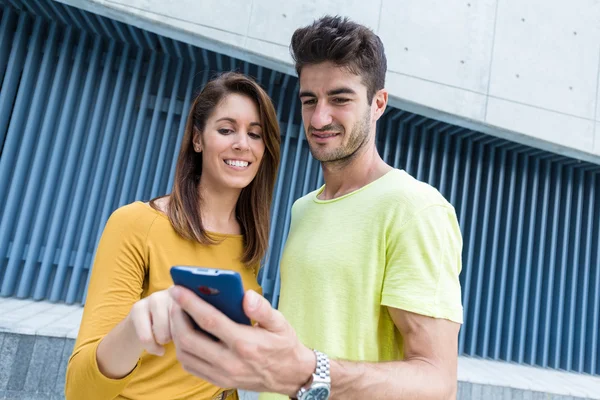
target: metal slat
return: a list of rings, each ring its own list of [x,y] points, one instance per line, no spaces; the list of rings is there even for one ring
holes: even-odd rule
[[[123,166],[126,149],[128,134],[133,123],[135,101],[137,94],[137,89],[142,82],[142,72],[144,53],[143,49],[138,48],[129,85],[125,108],[121,123],[120,129],[115,128],[119,133],[115,153],[109,175],[107,191],[105,195],[105,200],[100,213],[100,221],[101,227],[96,234],[94,242],[94,249],[99,242],[104,226],[109,217],[110,213],[115,210],[115,202],[118,191],[119,185],[118,177]],[[88,273],[87,281],[83,296],[84,302],[87,295],[87,288],[91,274]]]
[[[502,254],[502,263],[500,279],[499,297],[495,332],[496,336],[494,347],[493,358],[498,360],[501,356],[501,347],[504,336],[506,338],[504,325],[505,315],[504,311],[506,304],[505,300],[506,296],[507,279],[511,245],[511,236],[513,217],[514,201],[515,197],[518,154],[512,152],[511,156],[510,173],[508,200],[508,205],[504,241],[504,248]]]
[[[600,371],[600,359],[599,355],[600,347],[600,264],[600,227],[599,218],[593,218],[596,224],[596,231],[594,236],[595,240],[595,245],[591,246],[596,249],[596,253],[595,257],[596,263],[596,269],[594,286],[595,292],[593,299],[593,313],[591,314],[592,328],[589,340],[592,342],[589,350],[590,358],[590,364],[589,373],[594,374],[598,374]],[[594,191],[596,199],[600,198],[600,174],[597,174],[592,182],[592,191]],[[600,206],[596,200],[594,215],[600,216]]]
[[[417,166],[416,177],[418,181],[423,181],[424,177],[425,150],[430,139],[431,134],[429,127],[424,127],[421,133],[420,138],[420,145],[419,150],[415,149],[418,153],[416,157],[417,159]]]
[[[101,194],[101,189],[106,179],[105,175],[109,167],[108,163],[111,147],[116,139],[115,139],[118,116],[123,101],[122,92],[124,88],[129,59],[130,45],[125,45],[122,50],[115,85],[112,94],[105,96],[114,99],[109,106],[107,122],[104,132],[104,136],[99,144],[100,149],[97,161],[95,161],[96,169],[91,182],[91,188],[86,205],[85,215],[83,218],[84,224],[80,234],[79,244],[76,250],[77,255],[73,267],[73,272],[69,282],[66,303],[71,304],[75,302],[80,288],[80,281],[83,271],[87,266],[89,242],[98,228],[95,222],[101,200],[107,201]],[[111,69],[110,62],[105,67],[105,73]],[[100,132],[91,134],[99,136]],[[95,126],[99,127],[98,120]]]
[[[299,170],[300,159],[302,148],[302,137],[305,135],[299,135],[296,147],[296,152],[294,158],[292,181],[290,183],[290,188],[285,206],[285,212],[284,225],[281,233],[281,237],[287,237],[289,231],[291,220],[291,210],[293,203],[298,196],[295,192]],[[277,272],[273,294],[273,302],[274,306],[277,306],[280,292],[280,281],[281,277],[279,268],[277,268]],[[279,266],[283,253],[284,246],[280,245],[277,260],[275,266]],[[295,99],[298,96],[294,96]]]
[[[463,145],[463,141],[461,137],[454,138],[455,143],[454,162],[452,172],[452,177],[450,183],[451,187],[449,199],[450,203],[457,207],[458,205],[456,197],[458,192],[458,187],[459,179],[458,181],[459,170],[461,163],[462,159],[461,154],[461,150]],[[462,216],[464,213],[465,207],[460,206],[461,209],[457,211],[460,216],[461,226],[460,224],[461,229],[463,220]],[[471,164],[470,163],[471,151],[471,147],[470,145],[466,156],[467,160],[467,166]],[[465,181],[463,188],[463,191],[466,190],[466,186],[468,186],[468,174],[466,174]],[[467,171],[469,168],[467,167]]]
[[[486,268],[487,261],[486,257],[487,251],[487,238],[490,216],[491,199],[492,193],[494,168],[493,168],[496,150],[495,148],[488,149],[491,154],[488,162],[483,164],[487,169],[486,187],[485,191],[482,230],[480,237],[480,243],[478,255],[479,265],[477,269],[477,273],[476,284],[474,292],[475,296],[472,321],[480,321],[480,312],[485,294],[482,289],[484,273]],[[470,354],[478,354],[478,346],[480,343],[479,336],[480,330],[477,324],[471,324],[471,341]],[[477,231],[474,229],[470,232],[471,238],[477,238]],[[469,244],[471,253],[475,253],[473,245]],[[485,154],[486,147],[482,147],[482,153]],[[474,214],[473,219],[477,218]],[[473,209],[477,209],[476,205]]]
[[[410,174],[414,176],[414,171],[412,165],[415,152],[415,143],[417,135],[417,130],[419,129],[419,125],[415,124],[411,124],[408,129],[409,133],[409,139],[408,144],[406,164],[405,163],[404,169]]]
[[[530,354],[529,358],[532,364],[538,363],[538,349],[539,329],[541,322],[541,315],[540,311],[542,305],[541,301],[543,285],[543,276],[545,263],[546,249],[546,238],[548,218],[541,218],[539,257],[537,265],[535,289],[532,324],[532,339],[530,347]],[[544,162],[545,167],[543,197],[541,209],[545,216],[548,209],[551,183],[550,177],[551,171],[551,164],[547,159]]]
[[[0,93],[0,143],[3,143],[2,154],[0,161],[0,202],[4,202],[10,181],[9,174],[12,170],[17,151],[20,136],[14,134],[15,126],[19,126],[19,132],[22,128],[23,97],[30,96],[33,75],[30,70],[38,65],[29,61],[34,57],[39,57],[39,52],[25,52],[28,48],[32,49],[40,45],[39,34],[31,37],[32,44],[28,44],[28,32],[30,18],[25,14],[20,14],[14,40],[6,72]],[[0,261],[4,256],[8,243],[0,238]],[[41,27],[41,20],[37,19],[36,24],[37,33]],[[21,78],[21,72],[29,74]],[[15,110],[17,114],[13,113],[13,102]]]
[[[499,250],[499,242],[502,211],[504,191],[505,186],[504,182],[505,176],[506,150],[500,149],[499,175],[496,193],[497,199],[495,212],[494,213],[495,217],[493,225],[492,248],[489,277],[487,288],[487,299],[486,310],[483,317],[484,323],[483,335],[482,339],[483,345],[482,355],[489,358],[489,353],[491,330],[491,319],[493,314],[492,310],[494,301],[495,291],[495,284],[497,260]]]
[[[466,275],[464,281],[463,299],[471,299],[471,295],[473,268],[475,256],[475,242],[477,234],[477,226],[478,220],[477,215],[479,211],[479,203],[482,171],[483,167],[483,157],[484,145],[478,142],[477,147],[477,155],[475,185],[473,191],[473,204],[471,208],[469,229],[465,227],[464,219],[467,211],[467,194],[470,188],[467,181],[463,188],[463,199],[461,202],[461,226],[463,227],[465,240],[468,244],[467,250]],[[472,337],[474,330],[469,330],[465,329],[462,334],[459,339],[459,351],[464,353],[467,343],[467,335],[465,332],[469,332],[471,336],[468,339],[470,354],[474,354],[475,343]],[[469,312],[471,308],[471,302],[465,300],[463,306],[466,319],[474,325],[476,325],[473,320]],[[464,173],[468,175],[471,173],[470,168],[466,168]]]
[[[433,142],[431,152],[432,157],[431,158],[431,164],[427,181],[429,184],[435,187],[439,187],[439,184],[435,181],[437,169],[438,153],[439,140],[442,133],[440,130],[435,130],[433,133],[434,139],[433,137]]]
[[[393,166],[396,168],[402,168],[400,162],[402,151],[402,145],[405,132],[405,126],[403,122],[399,122],[398,124],[398,128],[396,136],[397,136],[396,141],[396,145]],[[392,128],[392,125],[390,125],[390,128]]]
[[[46,296],[55,250],[51,247],[52,243],[46,243],[46,249],[42,252],[43,241],[46,237],[45,232],[41,227],[46,225],[53,206],[53,201],[57,194],[58,185],[62,171],[63,158],[70,139],[70,128],[77,105],[78,95],[82,81],[82,77],[84,65],[84,60],[87,50],[87,36],[84,32],[79,38],[76,53],[68,81],[68,85],[64,101],[63,107],[60,111],[60,119],[55,132],[56,136],[49,167],[47,165],[47,174],[39,202],[39,207],[34,224],[36,228],[26,256],[25,269],[33,267],[27,264],[37,263],[40,254],[47,254],[47,261],[42,263],[34,293],[34,300],[40,300]],[[54,233],[53,239],[58,235],[58,226],[50,225]],[[54,220],[59,220],[55,215]]]
[[[50,231],[44,254],[41,269],[49,269],[54,262],[55,256],[55,251],[59,251],[59,244],[64,227],[64,223],[68,213],[68,208],[71,198],[70,189],[74,181],[84,135],[80,134],[73,136],[68,150],[67,159],[63,167],[63,171],[58,188],[58,198],[53,208],[53,216],[50,225]],[[74,132],[82,132],[87,124],[87,120],[91,106],[96,78],[96,69],[100,63],[102,39],[96,36],[94,43],[90,61],[86,75],[83,91],[80,98],[75,119]],[[60,298],[63,281],[67,266],[63,265],[62,270],[58,268],[52,287],[50,298],[53,302]]]
[[[89,125],[89,131],[81,159],[77,167],[79,173],[74,188],[74,193],[70,191],[69,195],[72,199],[71,205],[63,214],[67,222],[64,227],[65,231],[60,252],[56,275],[50,296],[50,301],[59,301],[65,287],[68,291],[66,300],[69,305],[75,301],[76,288],[67,286],[66,274],[71,264],[72,251],[80,234],[79,227],[81,222],[82,208],[89,204],[86,200],[89,178],[96,149],[97,140],[100,135],[101,121],[104,118],[113,64],[115,58],[116,42],[110,42],[105,64],[101,76],[99,87]],[[87,121],[87,116],[80,119],[81,125],[76,126],[75,130],[80,136],[84,135],[83,129]],[[71,279],[78,279],[81,273],[82,266],[78,269],[73,268]],[[98,57],[101,57],[101,44],[98,48]]]
[[[542,350],[542,366],[547,368],[548,364],[549,354],[552,317],[552,303],[554,299],[553,293],[554,281],[554,277],[556,265],[556,253],[558,248],[557,244],[558,240],[559,218],[561,195],[562,168],[557,167],[557,176],[554,182],[558,184],[554,193],[554,205],[553,212],[550,260],[548,269],[549,275],[546,281],[546,302],[543,334]]]
[[[193,94],[193,85],[190,83],[195,82],[193,78],[196,72],[197,60],[192,46],[187,45],[188,56],[191,62],[190,62],[187,82],[189,82],[187,86],[184,102],[184,110],[181,117],[179,125],[177,139],[174,146],[171,167],[168,177],[167,189],[167,193],[171,192],[172,190],[175,173],[176,163],[185,131],[185,127]],[[202,76],[201,87],[205,86],[208,80],[209,72],[206,68]]]
[[[575,225],[575,240],[572,242],[574,247],[573,251],[571,267],[572,274],[571,279],[571,288],[569,298],[570,307],[567,312],[569,323],[566,327],[568,330],[567,335],[566,346],[562,346],[563,358],[566,349],[566,369],[570,371],[573,370],[573,358],[575,330],[575,324],[577,296],[576,293],[578,281],[578,272],[579,268],[581,231],[583,207],[583,187],[584,172],[582,169],[578,171],[577,182],[577,197],[576,206],[574,211]]]
[[[0,268],[7,251],[15,221],[13,217],[15,210],[6,209],[15,203],[11,202],[11,198],[15,199],[16,191],[20,192],[23,188],[22,175],[13,176],[15,169],[22,170],[17,163],[20,157],[26,157],[30,154],[26,152],[21,153],[19,149],[25,147],[21,133],[26,127],[29,108],[26,106],[39,91],[35,86],[35,78],[40,65],[43,21],[38,17],[35,22],[28,46],[28,51],[23,69],[23,75],[20,81],[13,112],[10,117],[11,118],[0,161],[0,201],[5,203],[7,198],[9,203],[8,207],[3,209],[3,216],[0,223]],[[15,267],[6,270],[1,287],[0,294],[4,296],[12,295],[18,271]],[[0,100],[0,110],[2,105]]]
[[[264,280],[266,287],[263,292],[268,295],[272,293],[271,302],[277,303],[276,291],[278,292],[277,276],[279,275],[278,266],[278,260],[273,260],[273,255],[276,250],[272,245],[268,247],[264,260],[265,271],[263,277],[266,278],[271,277],[272,281]],[[284,173],[278,173],[273,199],[273,204],[271,214],[271,223],[269,237],[269,243],[273,243],[280,224],[279,212],[286,211],[281,209]],[[288,162],[290,161],[288,155],[290,151],[290,142],[292,137],[293,123],[293,113],[289,114],[287,124],[287,130],[283,138],[281,153],[280,171],[286,171]],[[272,93],[274,89],[274,73],[272,73],[268,89],[268,93]],[[284,95],[280,95],[278,104],[277,105],[278,115],[280,115],[280,111],[283,106]],[[281,92],[290,83],[287,74],[282,85]],[[294,96],[292,101],[295,106],[297,96]],[[293,90],[296,92],[298,87]],[[271,272],[274,268],[275,273]]]
[[[451,195],[447,191],[448,183],[449,183],[447,178],[450,158],[450,148],[453,138],[449,133],[445,133],[444,138],[443,153],[441,167],[441,173],[440,180],[439,189],[442,195],[449,199]],[[453,139],[455,143],[458,139]],[[454,179],[454,175],[452,175],[452,179]],[[449,182],[452,183],[452,180]]]
[[[27,71],[31,76],[27,77],[27,87],[24,92],[19,91],[18,99],[25,100],[24,96],[28,96],[30,88],[35,83],[32,96],[26,101],[30,102],[29,107],[19,106],[23,108],[22,118],[25,125],[22,132],[20,124],[16,126],[16,130],[9,129],[9,135],[17,136],[21,141],[18,150],[13,150],[18,153],[14,164],[6,174],[11,173],[12,177],[8,195],[4,205],[4,215],[0,223],[0,242],[8,241],[18,216],[22,216],[23,191],[27,192],[27,182],[33,163],[35,169],[37,160],[33,156],[35,151],[37,156],[44,161],[47,154],[45,148],[41,148],[40,143],[35,141],[39,136],[39,127],[43,108],[47,99],[47,92],[51,82],[50,76],[53,72],[57,43],[57,26],[53,22],[48,32],[41,65],[37,71],[31,70]],[[13,293],[18,276],[22,274],[20,268],[22,261],[22,252],[31,219],[26,215],[21,219],[23,226],[17,225],[11,252],[2,284],[1,295],[9,295]],[[32,63],[38,63],[38,53],[42,53],[41,40],[32,43],[31,55],[34,51],[36,56],[27,59]],[[34,34],[42,36],[43,32],[39,23],[40,30],[34,30]],[[2,157],[8,157],[5,153]],[[30,148],[29,144],[34,144]],[[37,167],[40,168],[39,161]],[[6,169],[7,164],[3,164]]]
[[[39,226],[40,219],[34,217],[37,208],[44,205],[39,203],[40,188],[43,187],[44,175],[47,171],[48,161],[46,157],[52,157],[53,152],[49,150],[55,134],[55,126],[58,114],[55,110],[46,110],[43,121],[40,126],[35,125],[33,129],[40,130],[36,132],[40,142],[37,147],[26,192],[20,203],[21,212],[17,225],[13,247],[13,254],[22,254],[28,241],[30,245],[28,253],[25,257],[25,264],[22,271],[17,296],[22,298],[30,296],[30,291],[34,277],[34,267],[37,257],[34,251],[39,248],[39,240],[35,237],[38,233],[43,231]],[[67,28],[64,34],[62,46],[49,97],[42,99],[50,105],[55,105],[59,103],[59,97],[64,89],[68,71],[68,67],[71,60],[71,40],[73,33],[72,28]],[[33,238],[28,238],[27,234],[30,222],[35,221],[37,222],[33,224],[34,230]],[[13,257],[12,261],[21,262],[20,257]]]
[[[4,75],[8,66],[9,55],[11,50],[15,26],[17,19],[15,13],[11,8],[4,9],[4,11],[0,20],[0,85],[2,84]],[[2,143],[4,135],[2,130],[0,133],[0,143]]]
[[[588,172],[587,179],[589,189],[587,202],[587,224],[585,234],[586,239],[584,261],[584,276],[583,289],[580,293],[581,301],[581,316],[582,326],[579,333],[579,342],[577,371],[583,371],[587,368],[585,364],[586,358],[586,338],[588,334],[588,306],[590,309],[592,305],[589,300],[590,284],[592,277],[591,264],[592,266],[593,233],[595,217],[595,189],[593,185],[595,176]],[[591,364],[587,370],[592,371]],[[592,286],[591,290],[595,289]]]
[[[517,307],[519,279],[521,267],[521,252],[525,213],[525,209],[527,196],[527,185],[529,177],[529,156],[523,154],[523,175],[521,179],[520,197],[518,202],[519,206],[519,210],[517,214],[516,239],[514,268],[512,272],[512,278],[511,282],[509,316],[505,358],[508,362],[516,359],[513,352],[515,339],[520,340],[515,334],[515,327],[517,315]]]
[[[176,115],[175,111],[178,100],[178,94],[181,83],[183,73],[184,61],[181,57],[177,61],[175,76],[171,93],[165,126],[162,133],[162,139],[158,148],[161,149],[166,149],[174,126]],[[154,198],[165,192],[166,194],[166,187],[161,183],[166,181],[163,171],[165,171],[165,166],[167,162],[166,156],[167,152],[163,150],[159,154],[154,176],[154,180],[151,187],[150,198]],[[186,120],[185,115],[179,116],[180,120]],[[168,160],[173,162],[173,159]]]
[[[301,194],[302,196],[308,194],[314,185],[313,181],[309,178],[312,176],[312,168],[319,168],[319,164],[317,160],[313,159],[310,153],[310,149],[308,144],[305,140],[305,131],[304,126],[300,123],[298,136],[300,139],[300,146],[302,146],[306,155],[306,161],[307,167],[304,175],[303,186]]]
[[[391,149],[392,147],[392,136],[391,132],[392,126],[392,121],[388,118],[382,118],[378,123],[378,130],[386,132],[384,137],[385,139],[383,148],[382,156],[383,160],[389,163]]]
[[[156,66],[158,55],[153,52],[150,57],[149,67],[147,69],[142,97],[137,116],[129,155],[120,195],[118,205],[124,205],[132,200],[133,179],[139,156],[139,148],[144,132],[144,128],[150,95],[151,88]]]
[[[565,212],[561,214],[564,221],[564,227],[562,230],[563,240],[561,248],[562,253],[559,278],[557,282],[559,287],[558,297],[553,298],[558,307],[557,314],[557,320],[555,325],[559,329],[555,329],[556,335],[556,340],[554,346],[554,368],[558,369],[563,367],[561,350],[563,330],[562,329],[564,317],[564,311],[566,284],[568,253],[568,244],[571,220],[570,216],[571,212],[573,191],[573,168],[568,166]]]
[[[539,183],[539,168],[540,162],[539,158],[535,158],[532,177],[533,182],[531,187],[532,192],[530,197],[533,201],[530,202],[529,218],[529,230],[527,236],[527,248],[524,267],[525,277],[523,284],[524,287],[521,293],[523,293],[522,300],[521,316],[519,324],[520,328],[518,336],[520,338],[519,343],[517,362],[521,363],[525,362],[525,349],[527,341],[528,324],[530,291],[532,267],[533,263],[533,251],[535,240],[535,228],[537,212],[537,207]]]
[[[151,180],[150,173],[150,164],[152,160],[152,154],[156,146],[157,134],[162,112],[162,105],[166,88],[167,81],[171,59],[166,56],[163,59],[156,98],[150,124],[147,135],[144,139],[145,143],[145,149],[142,158],[142,165],[140,173],[137,179],[138,182],[136,191],[133,199],[146,199],[146,187]]]

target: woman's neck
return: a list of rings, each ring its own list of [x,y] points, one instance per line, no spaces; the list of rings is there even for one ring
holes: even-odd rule
[[[201,216],[204,229],[211,232],[229,234],[240,234],[241,230],[236,215],[236,207],[241,191],[240,189],[228,189],[219,188],[201,179],[198,187],[201,204]]]

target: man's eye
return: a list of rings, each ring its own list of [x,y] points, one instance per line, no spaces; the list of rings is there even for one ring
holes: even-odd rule
[[[229,134],[233,132],[231,129],[223,128],[222,128],[218,130],[219,133],[225,135]]]
[[[343,104],[348,102],[350,100],[346,98],[336,98],[335,97],[334,102],[338,104]]]
[[[311,100],[306,100],[302,102],[302,105],[312,105],[316,103],[316,100],[314,99],[309,99]]]

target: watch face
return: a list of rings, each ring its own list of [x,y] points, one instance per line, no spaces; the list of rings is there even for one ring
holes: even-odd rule
[[[309,389],[305,398],[307,400],[327,400],[329,397],[330,392],[328,387],[316,387]]]

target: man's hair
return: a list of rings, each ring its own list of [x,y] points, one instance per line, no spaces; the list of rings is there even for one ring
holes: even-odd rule
[[[329,61],[341,67],[345,67],[351,72],[361,77],[367,89],[367,99],[370,104],[375,93],[384,87],[387,62],[382,41],[371,29],[351,21],[347,17],[333,16],[325,16],[315,21],[310,25],[296,30],[292,36],[290,49],[299,77],[303,67],[307,65],[316,64]]]

